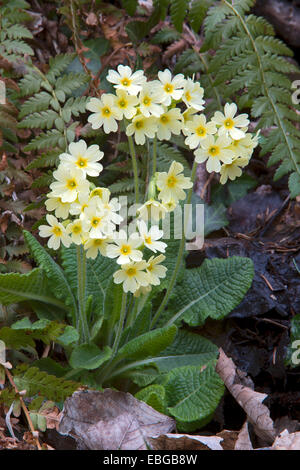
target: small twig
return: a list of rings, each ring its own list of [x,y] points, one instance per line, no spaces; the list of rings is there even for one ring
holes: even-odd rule
[[[10,407],[8,412],[6,414],[5,418],[5,422],[10,434],[11,434],[12,438],[18,441],[18,440],[15,435],[11,424],[10,417],[13,410],[14,403],[12,403]]]
[[[260,276],[265,282],[271,291],[274,291],[274,289],[271,284],[266,277],[262,274],[260,274]]]
[[[19,396],[20,403],[27,420],[29,428],[35,441],[38,450],[42,450],[42,449],[41,445],[37,436],[36,437],[37,432],[34,427],[28,410],[21,395],[20,394],[14,382],[13,378],[11,374],[8,370],[9,369],[5,368],[5,372],[8,379],[15,391]]]

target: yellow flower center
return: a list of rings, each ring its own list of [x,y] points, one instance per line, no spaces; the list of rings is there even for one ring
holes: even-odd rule
[[[166,85],[165,83],[164,89],[166,93],[172,93],[174,89],[174,87],[171,83],[167,83]]]
[[[77,160],[76,165],[79,166],[81,168],[83,168],[87,166],[87,161],[88,163],[87,159],[85,159],[81,157]]]
[[[101,198],[103,193],[102,189],[98,188],[95,188],[91,193],[91,197],[99,196]]]
[[[124,108],[126,108],[128,103],[125,99],[122,99],[118,102],[119,106],[119,107]]]
[[[130,277],[131,277],[135,276],[137,271],[136,268],[131,267],[126,270],[126,274]]]
[[[106,106],[107,107],[103,107],[102,110],[102,115],[107,118],[111,115],[111,110]]]
[[[211,146],[208,151],[210,155],[210,156],[214,157],[218,155],[220,152],[220,148],[217,146]]]
[[[94,245],[97,246],[101,246],[103,243],[103,239],[94,239]]]
[[[188,90],[185,94],[186,100],[189,102],[191,100],[191,96]]]
[[[205,127],[201,126],[199,126],[196,130],[196,134],[200,137],[202,137],[206,135],[206,131]]]
[[[224,124],[227,129],[230,129],[234,127],[234,121],[230,118],[229,118],[225,120]]]
[[[97,227],[101,220],[101,218],[99,217],[93,217],[91,221],[91,225],[94,227]]]
[[[177,181],[178,180],[174,177],[176,176],[170,176],[169,178],[168,176],[167,182],[167,186],[170,187],[174,187],[176,185]]]
[[[121,80],[121,84],[126,87],[129,87],[131,83],[131,79],[130,81],[129,79],[125,77]]]
[[[146,96],[143,100],[143,104],[146,106],[149,106],[151,104],[151,100],[150,98]]]
[[[76,225],[72,228],[72,232],[75,234],[81,233],[82,229],[80,225]]]
[[[131,249],[130,245],[122,245],[121,249],[120,250],[121,254],[124,255],[129,255],[131,253]]]
[[[75,179],[72,179],[68,180],[66,185],[68,189],[73,190],[77,187],[77,183]]]
[[[143,128],[144,124],[145,123],[141,120],[137,121],[136,120],[135,125],[136,129],[140,129]]]
[[[147,270],[151,272],[153,269],[153,264],[152,266],[151,262],[147,268]]]
[[[145,243],[150,244],[152,244],[152,240],[150,236],[146,237],[145,238]]]
[[[81,208],[81,212],[84,212],[84,209],[89,206],[87,205],[89,204],[83,204]]]
[[[169,120],[168,116],[164,115],[163,114],[160,118],[160,120],[163,124],[167,124],[165,123],[169,122]]]
[[[52,230],[53,234],[58,237],[62,235],[62,231],[60,227],[56,226],[54,226]]]

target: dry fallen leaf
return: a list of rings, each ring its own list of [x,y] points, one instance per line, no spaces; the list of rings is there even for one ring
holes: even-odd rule
[[[149,445],[149,438],[170,432],[175,428],[175,420],[158,412],[143,402],[136,399],[130,394],[107,389],[102,392],[89,390],[75,392],[65,403],[59,427],[59,432],[64,435],[69,435],[77,441],[78,448],[94,450],[146,450]]]
[[[276,438],[273,445],[270,449],[279,450],[300,450],[300,432],[291,433],[291,434],[286,430],[285,430]]]
[[[253,424],[256,434],[270,444],[274,441],[276,435],[272,419],[271,420],[269,410],[263,403],[267,395],[262,393],[256,392],[247,386],[242,385],[239,372],[234,363],[230,358],[229,359],[221,348],[220,350],[220,354],[216,368],[216,370],[224,382],[229,391],[246,413],[249,421]]]
[[[196,435],[176,434],[166,434],[158,437],[149,439],[153,449],[158,450],[224,450],[220,444],[223,439],[221,437],[213,436],[200,436]]]
[[[248,425],[248,421],[246,421],[243,426],[238,436],[234,449],[237,450],[253,450],[253,448],[251,440],[249,434]]]

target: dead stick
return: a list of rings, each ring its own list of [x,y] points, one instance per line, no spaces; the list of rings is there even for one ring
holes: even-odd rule
[[[36,432],[37,432],[34,428],[31,418],[23,399],[15,384],[12,376],[8,370],[9,369],[5,368],[5,372],[10,383],[14,389],[15,391],[19,396],[20,402],[28,423],[29,427],[37,446],[38,450],[42,450],[41,444],[40,443],[38,437],[36,437]]]

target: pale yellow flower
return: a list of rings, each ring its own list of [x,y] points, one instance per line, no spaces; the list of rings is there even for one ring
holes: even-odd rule
[[[82,220],[78,219],[75,220],[66,226],[66,233],[70,235],[71,239],[74,244],[78,245],[82,244],[83,238],[88,235],[84,232]]]
[[[148,230],[146,223],[142,220],[138,221],[137,220],[137,224],[139,231],[140,236],[145,246],[149,249],[155,253],[158,251],[164,253],[167,246],[167,244],[163,242],[159,241],[163,236],[163,232],[158,226],[154,225]]]
[[[237,105],[234,103],[226,103],[224,109],[224,114],[219,111],[215,112],[212,121],[219,127],[218,132],[220,136],[224,135],[226,136],[230,135],[231,139],[237,140],[245,137],[245,132],[239,128],[245,128],[249,125],[248,114],[242,114],[238,116],[235,116],[237,112]]]
[[[122,114],[122,117],[124,117],[131,120],[136,113],[138,109],[136,107],[139,102],[138,98],[136,96],[130,95],[123,89],[117,89],[116,91],[116,95],[115,104]]]
[[[204,91],[205,90],[201,87],[199,82],[195,82],[190,78],[188,78],[185,83],[184,89],[183,91],[182,100],[186,105],[189,108],[193,108],[199,111],[203,110],[204,108],[205,101],[203,99]]]
[[[131,95],[136,96],[142,88],[143,85],[146,81],[143,70],[138,70],[133,73],[129,66],[119,65],[118,64],[117,71],[110,69],[107,76],[107,79],[109,82],[114,84],[115,88],[125,90]]]
[[[237,157],[229,164],[223,164],[221,167],[220,173],[221,177],[220,178],[220,183],[224,185],[227,181],[229,179],[233,181],[234,180],[242,175],[242,170],[240,169],[246,166],[247,166],[249,162],[249,158],[245,157]]]
[[[103,169],[103,165],[97,162],[102,159],[105,154],[99,150],[99,145],[92,145],[88,147],[85,141],[81,139],[79,142],[70,143],[69,148],[69,153],[62,153],[60,156],[60,161],[66,165],[72,166],[80,169],[87,175],[93,177],[97,177]]]
[[[159,92],[161,96],[161,102],[168,107],[171,103],[172,99],[176,100],[180,100],[183,94],[185,83],[185,79],[183,74],[178,74],[172,77],[170,70],[166,69],[163,71],[158,71],[158,77],[159,81],[158,84],[159,88]]]
[[[66,202],[71,203],[75,201],[80,193],[87,193],[89,190],[89,182],[85,179],[85,175],[83,171],[78,168],[74,167],[75,168],[70,167],[60,164],[57,170],[53,172],[53,177],[58,181],[54,181],[50,186],[53,196],[60,197],[62,202]]]
[[[195,149],[200,143],[204,139],[209,135],[215,134],[217,132],[217,128],[213,122],[206,122],[206,118],[204,114],[192,117],[194,118],[185,124],[185,128],[187,136],[184,143],[192,149]]]
[[[210,135],[201,142],[201,147],[195,151],[195,159],[197,163],[201,163],[207,161],[206,168],[209,173],[213,172],[220,172],[221,168],[221,162],[223,163],[230,164],[235,156],[234,152],[228,148],[231,143],[231,139],[223,135],[219,137],[215,138],[215,136]]]
[[[113,275],[114,281],[117,285],[123,283],[123,288],[124,292],[128,292],[135,293],[141,286],[145,286],[149,285],[149,277],[145,270],[147,264],[144,260],[139,262],[135,262],[127,263],[122,265],[120,270],[116,271]]]
[[[46,219],[49,225],[39,225],[39,235],[42,237],[50,237],[47,244],[49,248],[56,250],[59,249],[61,243],[68,248],[71,244],[71,240],[69,236],[68,236],[64,227],[53,215],[47,214]]]
[[[92,198],[89,202],[88,206],[84,210],[84,219],[83,217],[85,231],[89,231],[90,238],[102,238],[111,237],[116,226],[109,220],[107,216],[107,212],[101,204],[101,200],[97,196]]]
[[[145,221],[151,220],[158,221],[164,218],[167,211],[167,210],[164,204],[151,198],[142,205],[137,211],[138,215]]]
[[[157,178],[156,182],[157,186],[160,191],[158,195],[159,199],[161,199],[163,204],[165,204],[171,201],[177,201],[185,199],[186,195],[184,189],[190,189],[193,185],[189,177],[185,177],[182,173],[184,169],[183,165],[179,162],[173,161],[167,174],[166,172],[157,173]]]
[[[70,210],[71,205],[70,203],[62,202],[61,197],[59,197],[53,196],[53,192],[51,192],[47,194],[47,199],[45,203],[45,205],[47,209],[47,211],[55,211],[55,216],[59,218],[65,219],[68,217]]]
[[[136,236],[138,234],[134,233],[127,238],[126,233],[123,229],[118,232],[115,232],[114,236],[113,243],[108,246],[107,251],[107,256],[110,258],[117,258],[117,264],[124,264],[128,263],[132,261],[137,262],[142,260],[142,252],[136,248],[142,245],[142,241],[140,237]]]
[[[94,112],[88,118],[88,122],[90,122],[93,129],[97,129],[103,126],[104,131],[105,133],[116,132],[118,128],[117,120],[121,120],[123,115],[121,111],[116,105],[115,99],[115,95],[111,94],[103,94],[100,99],[96,98],[92,98],[86,106],[88,110]]]
[[[167,268],[159,264],[165,260],[165,256],[161,254],[156,257],[153,256],[148,260],[146,269],[149,276],[149,283],[156,286],[160,284],[160,278],[164,278],[166,276]]]
[[[112,239],[107,237],[108,238],[92,238],[94,239],[89,238],[84,245],[84,249],[86,250],[86,256],[87,258],[96,259],[96,256],[97,258],[99,252],[100,252],[102,256],[107,256],[107,249],[108,245],[112,242]]]
[[[180,111],[178,108],[174,108],[164,112],[157,119],[157,136],[159,140],[170,140],[172,134],[179,135],[181,131],[182,127],[182,116]]]
[[[157,127],[157,120],[154,116],[146,117],[142,114],[137,114],[133,119],[131,123],[127,126],[126,131],[126,136],[130,136],[134,134],[135,142],[139,145],[143,145],[146,140],[146,136],[149,138],[154,138]]]
[[[139,95],[139,109],[142,114],[146,117],[152,116],[159,117],[164,111],[163,105],[157,104],[161,102],[161,97],[158,88],[154,82],[147,82],[143,87]]]

